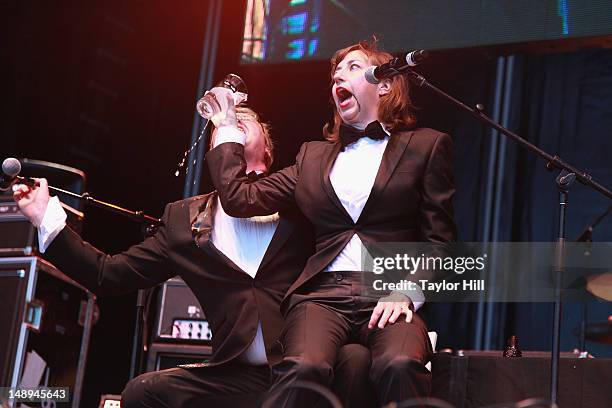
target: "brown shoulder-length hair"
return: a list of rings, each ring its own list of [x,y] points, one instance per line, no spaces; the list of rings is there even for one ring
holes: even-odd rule
[[[378,108],[378,117],[381,123],[391,132],[403,130],[408,130],[414,128],[417,120],[414,111],[414,107],[410,99],[408,81],[404,75],[397,75],[390,79],[391,83],[391,87],[390,92],[380,97]],[[370,40],[366,40],[339,50],[335,53],[331,59],[331,68],[332,86],[333,84],[333,75],[338,64],[352,51],[358,50],[363,52],[368,58],[370,63],[374,65],[380,65],[389,61],[393,56],[389,53],[378,49],[377,40],[375,37]],[[331,102],[333,110],[333,118],[330,123],[326,123],[323,129],[323,133],[326,139],[330,141],[338,141],[339,128],[342,122],[332,97]]]

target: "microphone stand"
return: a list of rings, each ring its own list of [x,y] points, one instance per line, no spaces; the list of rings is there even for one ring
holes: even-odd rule
[[[612,205],[610,205],[604,212],[595,219],[592,223],[585,227],[581,234],[576,238],[575,242],[592,242],[592,233],[597,225],[608,215],[612,212]]]
[[[155,233],[157,227],[162,226],[162,221],[158,219],[145,214],[141,211],[134,211],[126,209],[111,203],[109,203],[96,199],[86,192],[81,195],[59,188],[51,186],[47,186],[50,190],[64,194],[82,200],[87,204],[101,208],[119,214],[142,224],[145,229],[144,234],[145,236],[149,236]]]
[[[583,230],[579,236],[575,240],[575,242],[581,242],[592,243],[592,234],[596,226],[608,215],[612,212],[612,204],[607,209],[586,227]],[[580,351],[586,351],[586,338],[587,314],[587,305],[586,301],[582,303],[582,321],[580,327]],[[588,253],[588,251],[585,251],[585,257]]]
[[[128,218],[141,224],[143,238],[153,235],[157,230],[157,228],[163,224],[161,220],[145,214],[141,211],[134,211],[123,208],[114,204],[95,199],[87,192],[81,195],[52,186],[48,186],[50,190],[80,199],[87,204],[97,207],[119,214]],[[136,308],[135,328],[133,338],[129,380],[141,373],[143,352],[144,335],[143,331],[144,323],[144,312],[146,301],[148,295],[149,289],[139,289],[137,297]]]
[[[559,170],[560,174],[556,179],[556,184],[559,191],[559,230],[555,258],[554,277],[555,297],[553,320],[553,341],[551,355],[550,401],[557,404],[560,348],[560,335],[562,295],[561,285],[564,268],[563,262],[565,241],[565,217],[570,187],[575,180],[599,192],[612,200],[612,191],[593,180],[591,175],[567,163],[558,156],[549,154],[496,122],[484,113],[484,107],[481,103],[472,108],[428,82],[424,77],[407,66],[394,69],[391,75],[402,74],[407,76],[411,82],[420,87],[426,88],[469,113],[481,122],[495,129],[502,134],[516,142],[523,147],[546,160],[546,168],[550,171]]]

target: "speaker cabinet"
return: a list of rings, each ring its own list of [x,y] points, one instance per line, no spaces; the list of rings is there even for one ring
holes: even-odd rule
[[[161,287],[159,294],[159,304],[154,333],[154,340],[159,341],[167,341],[183,343],[202,344],[209,344],[212,336],[207,320],[197,299],[191,290],[182,279],[175,277],[165,282]]]
[[[82,341],[83,327],[79,322],[79,317],[88,299],[87,291],[41,258],[33,257],[12,257],[0,258],[0,334],[0,385],[14,387],[23,383],[25,370],[27,373],[27,384],[61,387],[68,387],[74,392]],[[31,370],[36,361],[43,370]],[[28,369],[25,363],[30,360]]]
[[[199,363],[207,362],[210,358],[212,354],[212,348],[207,345],[159,343],[152,343],[149,349],[146,368],[147,372],[161,370],[175,367],[179,365]]]

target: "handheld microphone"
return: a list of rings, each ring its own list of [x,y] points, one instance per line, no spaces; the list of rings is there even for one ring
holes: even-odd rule
[[[366,80],[372,84],[378,84],[383,79],[392,77],[401,73],[401,69],[407,66],[412,67],[418,65],[428,57],[428,51],[424,50],[415,50],[410,52],[406,55],[405,59],[395,58],[379,66],[373,66],[367,69],[364,74]]]
[[[0,173],[0,191],[7,191],[17,179],[17,176],[21,170],[21,164],[17,159],[13,158],[8,158],[3,161],[2,166],[2,173]]]
[[[2,166],[2,171],[0,174],[0,191],[6,191],[10,189],[12,185],[18,182],[29,185],[32,187],[36,185],[36,181],[28,177],[20,177],[19,174],[21,171],[21,164],[18,159],[12,158],[8,158],[3,161]]]

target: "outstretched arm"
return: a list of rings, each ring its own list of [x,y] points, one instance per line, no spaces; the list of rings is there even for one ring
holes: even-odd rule
[[[163,223],[155,235],[117,255],[107,255],[84,241],[64,223],[66,218],[57,198],[50,199],[46,180],[38,179],[39,186],[31,188],[23,185],[17,187],[14,193],[14,198],[23,214],[39,229],[39,246],[45,257],[64,273],[98,295],[126,293],[141,288],[151,287],[174,276],[170,266],[166,233],[166,227],[169,217],[169,205],[164,213]]]

